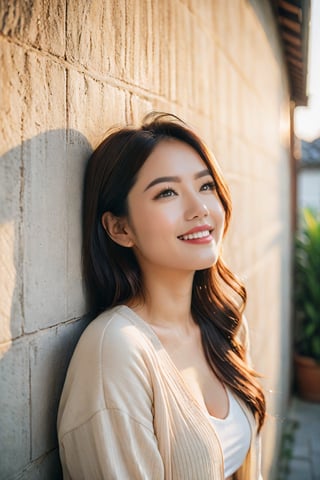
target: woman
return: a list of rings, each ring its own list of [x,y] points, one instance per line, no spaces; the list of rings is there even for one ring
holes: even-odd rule
[[[221,242],[229,224],[231,209],[229,192],[211,155],[200,138],[176,117],[165,114],[151,114],[139,128],[121,128],[110,133],[90,158],[85,177],[83,239],[83,268],[90,308],[96,317],[82,335],[70,364],[59,408],[58,423],[60,453],[65,479],[220,480],[224,479],[257,480],[260,475],[259,433],[265,417],[265,400],[254,371],[248,366],[246,327],[242,316],[246,298],[245,289],[224,264],[220,255]]]

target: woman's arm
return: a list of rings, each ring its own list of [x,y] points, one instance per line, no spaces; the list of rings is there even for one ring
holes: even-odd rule
[[[64,436],[60,444],[60,455],[63,467],[64,480],[97,480],[108,479],[131,480],[164,480],[164,474],[163,463],[157,446],[157,442],[154,433],[131,418],[125,413],[115,409],[96,412],[95,416],[87,422]]]
[[[64,480],[97,480],[108,479],[131,480],[164,480],[164,467],[153,425],[153,388],[149,366],[150,358],[147,341],[138,330],[118,316],[102,328],[103,321],[99,320],[85,334],[81,340],[70,365],[61,405],[59,435],[60,455],[63,467]]]

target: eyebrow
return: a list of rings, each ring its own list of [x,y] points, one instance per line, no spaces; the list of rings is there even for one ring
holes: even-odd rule
[[[172,182],[179,183],[181,182],[181,178],[178,176],[164,176],[162,177],[158,177],[151,181],[147,186],[144,191],[146,191],[153,186],[162,183]],[[194,175],[194,179],[198,179],[208,175],[212,177],[213,177],[209,169],[206,169],[199,172]]]

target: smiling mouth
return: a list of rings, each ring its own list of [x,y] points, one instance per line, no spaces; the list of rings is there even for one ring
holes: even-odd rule
[[[201,231],[179,236],[177,237],[181,240],[192,240],[204,238],[210,236],[213,230],[203,230]]]

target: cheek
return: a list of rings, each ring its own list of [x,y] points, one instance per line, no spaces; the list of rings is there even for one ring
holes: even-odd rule
[[[222,238],[225,232],[225,211],[220,201],[216,200],[215,204],[212,210],[211,210],[214,222],[217,229],[218,241],[222,240]]]
[[[219,216],[221,220],[221,222],[223,225],[224,228],[225,220],[225,212],[222,205],[220,203],[219,210]]]
[[[133,211],[129,219],[130,227],[135,237],[136,242],[140,243],[153,239],[154,241],[159,240],[163,237],[167,236],[168,233],[175,233],[177,226],[177,215],[175,209],[171,207],[165,209],[161,208],[155,209],[156,208],[148,209],[145,205],[141,205],[139,209]]]
[[[210,211],[211,209],[212,214],[217,222],[222,223],[224,223],[225,217],[225,212],[222,204],[218,198],[214,197],[212,200],[211,207]]]

